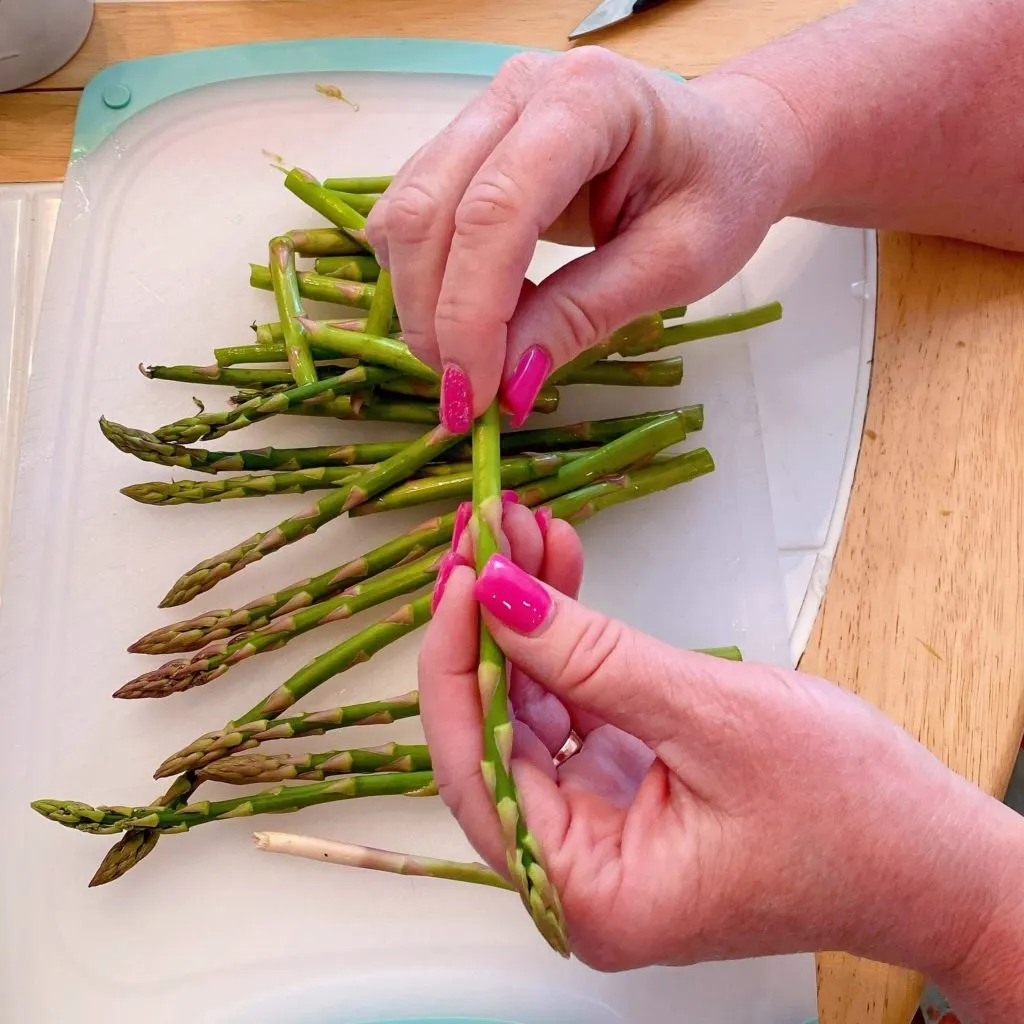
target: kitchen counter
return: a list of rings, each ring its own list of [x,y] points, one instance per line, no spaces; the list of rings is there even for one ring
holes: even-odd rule
[[[1024,448],[1015,425],[1024,394],[1024,259],[960,243],[883,233],[879,241],[880,272],[876,343],[865,435],[847,519],[826,596],[801,668],[829,677],[878,705],[955,769],[994,795],[1004,793],[1024,731],[1024,631],[1017,626],[1024,611],[1024,569],[1018,552],[1024,515]],[[159,0],[147,3],[99,3],[93,28],[83,49],[65,68],[30,89],[0,96],[0,182],[60,180],[66,165],[78,92],[95,72],[115,61],[204,46],[333,35],[375,35],[399,26],[401,35],[483,40],[564,49],[567,34],[597,0],[558,0],[534,5],[446,0],[382,0],[372,5],[339,5],[333,0]],[[678,0],[592,40],[653,65],[692,75],[843,5],[839,0]],[[820,1024],[907,1024],[916,1003],[921,980],[901,970],[831,953],[819,956]]]

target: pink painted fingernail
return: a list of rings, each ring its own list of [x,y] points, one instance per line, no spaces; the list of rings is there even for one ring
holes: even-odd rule
[[[451,544],[451,551],[457,551],[462,536],[472,516],[472,502],[466,501],[459,504],[455,516]]]
[[[552,609],[552,599],[542,585],[503,555],[495,554],[490,558],[475,584],[474,597],[500,621],[518,633],[525,635],[533,634],[546,620]]]
[[[516,491],[511,489],[505,489],[501,491],[501,500],[503,504],[512,504],[516,505],[520,504],[520,500]]]
[[[441,381],[440,398],[440,419],[445,428],[453,433],[467,433],[472,425],[472,390],[468,376],[461,367],[450,363],[445,365]]]
[[[521,426],[529,415],[540,390],[552,369],[552,358],[541,346],[532,346],[523,354],[507,384],[503,389],[502,403],[511,416],[511,422],[514,427]]]
[[[534,513],[534,517],[540,530],[542,537],[547,537],[548,528],[553,518],[551,510],[549,506],[544,505],[537,508]]]
[[[443,596],[444,591],[452,572],[457,566],[470,564],[465,558],[454,551],[450,551],[443,556],[438,564],[438,570],[432,594],[431,608],[432,614],[436,613],[437,608]]]

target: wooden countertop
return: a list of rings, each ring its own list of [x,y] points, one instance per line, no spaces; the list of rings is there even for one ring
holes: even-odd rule
[[[950,241],[884,234],[880,240],[880,286],[875,353],[864,440],[845,529],[828,591],[802,667],[849,687],[881,707],[955,769],[995,795],[1005,790],[1024,728],[1024,565],[1021,553],[1024,512],[1024,447],[1018,415],[1024,400],[1024,259]],[[66,164],[78,92],[95,72],[115,61],[192,48],[266,40],[396,32],[402,35],[475,39],[564,49],[567,34],[597,0],[554,0],[520,5],[504,0],[382,0],[372,5],[340,5],[334,0],[159,0],[153,3],[100,3],[91,34],[81,52],[62,70],[28,90],[0,96],[0,181],[60,180]],[[595,40],[625,54],[691,76],[784,32],[845,5],[842,0],[677,0]],[[831,954],[819,956],[821,1024],[907,1024],[916,1003],[920,980],[897,969]]]

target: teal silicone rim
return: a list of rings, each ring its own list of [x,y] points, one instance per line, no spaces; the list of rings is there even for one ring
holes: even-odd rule
[[[247,78],[300,73],[360,72],[419,73],[492,77],[507,59],[530,48],[499,44],[429,39],[367,38],[335,38],[236,45],[164,55],[114,64],[98,73],[84,89],[75,123],[71,157],[73,161],[89,154],[127,120],[161,100],[194,88]]]
[[[246,44],[181,52],[114,64],[95,75],[83,91],[74,126],[71,159],[76,160],[88,155],[130,118],[158,102],[191,89],[236,80],[273,75],[354,72],[461,75],[492,78],[507,59],[522,52],[552,53],[556,51],[502,44],[420,38],[337,37],[324,39]],[[672,77],[682,80],[677,74],[666,72]]]

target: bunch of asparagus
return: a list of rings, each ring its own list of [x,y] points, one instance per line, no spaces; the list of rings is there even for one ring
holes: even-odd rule
[[[379,266],[365,235],[365,218],[390,178],[317,180],[298,168],[286,175],[285,186],[331,225],[287,232],[270,240],[267,264],[251,266],[251,286],[273,291],[278,320],[254,326],[254,344],[216,348],[212,365],[142,366],[148,378],[235,389],[222,411],[200,411],[149,432],[101,418],[103,435],[120,450],[145,462],[207,474],[209,478],[142,482],[121,492],[140,503],[168,505],[311,491],[323,492],[306,509],[199,562],[172,584],[160,607],[185,605],[227,577],[338,520],[440,501],[471,499],[479,570],[501,543],[502,491],[512,489],[517,502],[571,522],[713,472],[713,459],[704,447],[679,454],[668,450],[704,426],[702,406],[503,433],[497,404],[490,407],[467,436],[454,435],[438,422],[438,376],[403,344],[388,273]],[[389,723],[419,715],[418,693],[321,710],[297,712],[294,706],[318,687],[425,624],[432,616],[432,588],[453,535],[468,526],[462,504],[350,560],[231,609],[212,609],[155,629],[130,645],[131,652],[175,657],[118,687],[115,698],[160,698],[212,682],[238,664],[328,623],[351,617],[400,596],[410,597],[397,611],[354,632],[301,667],[245,712],[164,758],[154,777],[174,779],[167,790],[146,807],[93,806],[73,801],[39,800],[32,805],[41,815],[79,831],[122,836],[101,863],[90,884],[104,884],[123,875],[150,853],[161,836],[225,818],[296,810],[326,802],[361,797],[436,793],[428,747],[395,742],[321,752],[265,753],[260,745],[361,725]],[[308,856],[314,846],[331,862],[515,888],[551,947],[569,954],[561,908],[540,848],[523,817],[509,765],[512,737],[504,657],[484,627],[481,632],[479,677],[484,718],[484,773],[506,841],[509,882],[479,864],[457,864],[343,844],[260,834],[260,847]],[[780,318],[778,303],[727,316],[686,322],[681,308],[639,318],[554,373],[538,396],[534,411],[547,414],[558,407],[560,388],[574,386],[673,387],[683,378],[681,358],[636,359],[687,341],[745,330]],[[266,447],[224,451],[194,446],[282,414],[423,424],[418,439],[295,448]],[[271,789],[216,801],[193,799],[198,786],[207,781],[235,784],[272,783]],[[306,314],[307,299],[345,306],[344,319],[316,320]],[[708,651],[720,657],[740,658],[735,647]],[[296,257],[312,258],[312,270],[298,270]]]

